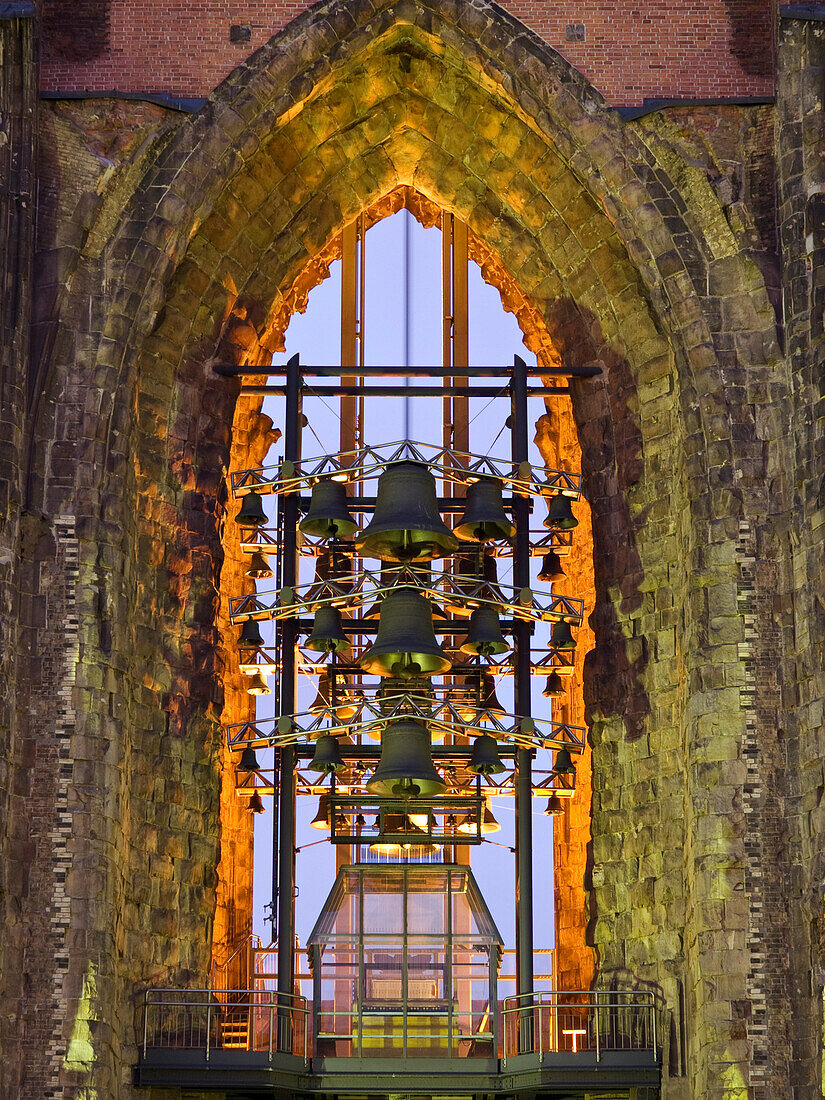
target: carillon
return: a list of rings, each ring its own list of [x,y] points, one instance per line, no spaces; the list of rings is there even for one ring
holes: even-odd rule
[[[239,646],[263,647],[259,618],[273,619],[276,665],[262,663],[270,650],[255,655],[257,663],[279,671],[273,717],[242,723],[237,738],[239,790],[276,795],[277,897],[272,918],[278,941],[279,987],[294,988],[296,797],[305,793],[320,796],[311,826],[338,848],[352,851],[353,864],[338,856],[339,878],[327,905],[340,895],[344,876],[367,866],[388,914],[398,910],[384,868],[462,868],[464,890],[475,891],[468,855],[500,828],[488,799],[510,799],[515,808],[517,889],[515,895],[520,997],[530,986],[532,895],[532,800],[549,794],[548,815],[575,793],[573,754],[583,751],[584,731],[555,719],[553,702],[564,690],[558,671],[572,672],[575,642],[571,629],[582,619],[582,600],[536,588],[537,583],[561,580],[580,479],[565,471],[537,470],[527,461],[526,366],[517,358],[510,378],[512,455],[506,460],[410,442],[372,446],[302,462],[300,445],[302,378],[296,359],[287,364],[285,455],[275,478],[251,469],[236,478],[243,495],[238,522],[261,527],[247,540],[253,556],[246,574],[261,583],[260,591],[231,600],[230,617],[241,626]],[[394,971],[382,977],[382,952],[359,946],[365,970],[343,986],[333,970],[336,948],[311,956],[314,982],[330,981],[337,1013],[362,988],[400,1022],[407,1046],[416,1042],[405,1020],[414,1006],[420,1020],[439,983]],[[531,575],[531,519],[543,499],[549,505],[537,581]],[[532,713],[531,676],[546,676],[544,715]],[[278,528],[266,529],[261,492],[278,497]],[[533,758],[552,762],[552,788],[533,780]],[[276,775],[271,780],[257,753],[265,746],[275,750]],[[298,677],[312,677],[310,702],[299,701]],[[415,910],[409,879],[401,879],[407,913]],[[304,584],[296,564],[305,557],[313,579]],[[265,681],[251,660],[250,692]],[[274,592],[265,592],[262,583],[274,574]],[[487,1004],[492,1017],[499,1011],[494,999]],[[414,966],[424,967],[424,945]],[[328,1025],[315,1018],[319,1036]],[[344,937],[353,929],[351,910]]]

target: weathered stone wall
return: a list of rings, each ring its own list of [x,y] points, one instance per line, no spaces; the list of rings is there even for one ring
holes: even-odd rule
[[[775,411],[787,427],[783,468],[771,472],[771,515],[783,509],[787,519],[772,523],[783,552],[772,618],[785,658],[775,676],[777,735],[784,749],[785,780],[779,827],[786,848],[784,889],[788,923],[783,935],[791,1013],[784,1022],[790,1041],[788,1056],[790,1079],[796,1096],[807,1098],[822,1095],[823,988],[825,984],[825,923],[823,919],[823,883],[825,879],[825,735],[823,731],[825,592],[825,448],[823,444],[823,371],[825,367],[825,93],[825,24],[820,17],[809,20],[782,19],[776,123],[778,177],[778,221],[781,244],[784,339],[791,386],[790,406]]]
[[[0,1018],[0,1093],[8,1076],[4,1065],[12,1014],[20,988],[19,967],[27,931],[20,918],[21,905],[31,883],[33,847],[31,836],[18,811],[27,792],[25,779],[15,768],[15,757],[22,753],[25,719],[18,711],[27,704],[25,659],[43,605],[33,598],[32,576],[21,565],[23,539],[36,539],[36,524],[27,524],[25,517],[26,479],[26,408],[30,381],[29,357],[35,214],[37,127],[36,53],[33,8],[23,3],[0,14],[0,280],[0,586],[0,855],[0,925],[3,931],[0,946],[0,987],[10,991]],[[35,748],[29,744],[23,760],[30,766]]]
[[[821,988],[821,481],[818,415],[821,326],[817,264],[820,118],[818,25],[783,22],[782,92],[777,111],[781,254],[771,213],[771,109],[686,110],[624,125],[571,67],[498,8],[380,3],[317,6],[237,70],[194,118],[146,106],[58,105],[44,109],[36,370],[30,513],[20,554],[33,568],[13,589],[27,592],[26,739],[19,738],[13,828],[20,841],[10,875],[4,971],[27,977],[4,992],[5,1068],[12,1094],[129,1097],[136,1006],[144,983],[203,982],[209,970],[213,926],[229,941],[244,894],[217,888],[222,813],[228,845],[249,866],[236,801],[228,805],[220,723],[238,680],[225,676],[231,639],[219,590],[222,567],[237,577],[240,559],[226,535],[226,468],[260,456],[266,424],[240,432],[233,385],[210,374],[213,359],[259,363],[280,344],[287,316],[325,269],[343,223],[399,190],[462,217],[524,329],[570,366],[599,361],[603,375],[575,385],[572,399],[594,532],[594,649],[584,671],[593,765],[592,854],[568,931],[594,948],[598,983],[653,988],[664,1010],[667,1100],[817,1095]],[[586,848],[586,823],[576,817],[574,844]],[[780,288],[785,343],[776,339]]]

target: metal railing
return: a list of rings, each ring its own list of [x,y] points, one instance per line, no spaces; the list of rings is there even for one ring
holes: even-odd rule
[[[656,1010],[652,991],[555,991],[514,996],[504,999],[502,1016],[503,1024],[502,1065],[506,1065],[507,1058],[520,1054],[537,1053],[589,1054],[599,1062],[604,1054],[618,1052],[649,1053],[651,1062],[657,1059]]]
[[[298,995],[266,990],[224,990],[150,989],[144,994],[143,1055],[151,1048],[184,1050],[189,1049],[203,1050],[207,1061],[216,1050],[268,1051],[270,1058],[277,1052],[292,1054],[310,1062],[310,1010],[306,999]]]

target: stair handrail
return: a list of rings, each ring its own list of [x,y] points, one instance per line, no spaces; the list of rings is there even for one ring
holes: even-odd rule
[[[249,933],[232,948],[228,950],[226,957],[219,962],[213,958],[211,987],[216,990],[226,990],[226,975],[231,964],[243,950],[247,952],[245,975],[246,988],[251,989],[254,981],[254,965],[255,951],[261,948],[261,941],[260,936],[254,933]],[[219,983],[218,977],[219,973],[223,975],[224,981]]]

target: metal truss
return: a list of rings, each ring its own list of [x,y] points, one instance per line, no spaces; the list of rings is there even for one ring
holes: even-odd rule
[[[328,478],[350,484],[375,479],[389,467],[402,462],[416,461],[427,465],[431,472],[448,482],[461,485],[471,484],[483,477],[494,478],[511,487],[514,492],[527,496],[546,496],[559,493],[577,500],[581,493],[581,475],[559,470],[544,469],[545,479],[538,480],[530,463],[499,459],[406,440],[375,446],[368,446],[334,455],[326,455],[300,461],[283,460],[280,464],[236,471],[231,474],[231,490],[236,499],[251,491],[280,494],[309,490],[317,480]]]

